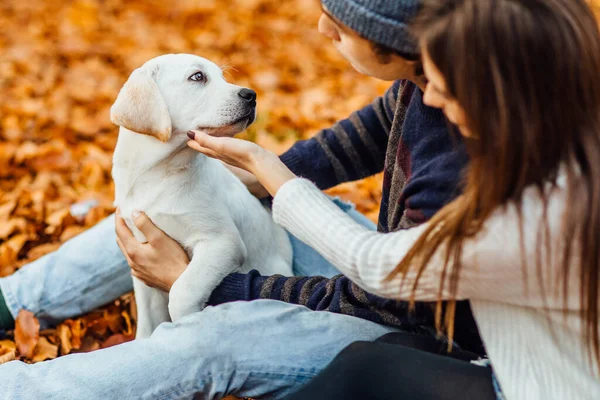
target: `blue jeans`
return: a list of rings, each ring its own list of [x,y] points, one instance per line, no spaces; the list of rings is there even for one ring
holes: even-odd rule
[[[51,361],[30,365],[16,361],[0,365],[0,399],[166,399],[195,398],[212,399],[231,394],[241,397],[281,398],[296,390],[322,370],[344,347],[357,340],[373,340],[395,329],[349,316],[325,312],[314,312],[304,307],[271,300],[261,300],[250,302],[235,302],[212,307],[180,319],[177,323],[164,323],[148,338],[89,353],[68,355]],[[59,250],[36,261],[0,281],[7,304],[14,316],[21,308],[33,311],[44,327],[89,311],[133,289],[129,269],[116,243],[113,216],[64,244]],[[291,236],[294,253],[294,270],[296,274],[333,276],[338,271],[313,250]],[[362,224],[374,229],[374,225],[351,206],[333,200],[349,215]]]

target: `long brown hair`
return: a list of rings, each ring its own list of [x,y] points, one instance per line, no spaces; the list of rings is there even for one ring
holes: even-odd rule
[[[596,21],[584,0],[427,0],[414,26],[422,47],[445,78],[448,92],[465,110],[469,130],[477,135],[477,139],[468,140],[467,146],[471,159],[465,178],[464,194],[438,212],[431,220],[429,226],[391,275],[403,274],[416,266],[420,276],[435,252],[443,247],[446,261],[439,290],[447,289],[456,294],[461,267],[460,262],[464,242],[480,231],[486,219],[495,209],[511,201],[520,202],[526,187],[536,187],[547,210],[547,195],[544,186],[555,184],[561,164],[565,167],[567,182],[567,208],[563,217],[565,249],[560,261],[561,290],[565,306],[569,276],[578,270],[582,319],[584,323],[584,340],[592,347],[595,360],[600,360],[598,284],[600,265],[600,35]],[[449,303],[442,318],[441,302],[437,303],[436,324],[453,336],[454,302]],[[539,232],[537,238],[537,277],[541,282],[541,251],[550,251],[545,232]],[[547,213],[543,212],[545,222],[539,230],[548,230]],[[523,234],[523,217],[519,214],[521,230]],[[521,236],[521,251],[525,247]],[[443,287],[448,277],[448,288]]]

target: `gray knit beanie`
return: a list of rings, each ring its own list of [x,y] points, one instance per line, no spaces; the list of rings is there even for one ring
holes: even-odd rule
[[[408,55],[418,54],[416,40],[409,34],[408,27],[411,21],[419,12],[420,0],[322,0],[322,5],[336,18],[344,24],[368,40],[388,47]]]

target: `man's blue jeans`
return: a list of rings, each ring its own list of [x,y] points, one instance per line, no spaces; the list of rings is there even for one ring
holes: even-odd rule
[[[0,399],[178,399],[182,398],[213,399],[232,394],[239,397],[280,398],[296,390],[322,370],[344,347],[357,340],[373,340],[395,329],[349,316],[325,312],[314,312],[304,307],[271,300],[260,300],[249,302],[235,302],[207,308],[173,323],[164,323],[148,338],[89,353],[68,355],[55,360],[31,365],[15,361],[0,365]],[[9,277],[0,279],[0,288],[13,315],[23,308],[34,312],[44,327],[89,311],[114,299],[132,288],[129,268],[116,243],[114,217],[110,217],[64,244],[59,250],[28,265]],[[331,276],[339,272],[307,245],[291,237],[294,250],[294,270],[297,275],[318,275]],[[373,228],[373,224],[347,204],[334,200],[339,206],[360,223]]]

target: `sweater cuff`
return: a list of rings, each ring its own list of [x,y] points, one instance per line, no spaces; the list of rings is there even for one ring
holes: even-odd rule
[[[298,152],[297,152],[292,149],[286,152],[279,156],[280,160],[296,175],[301,176],[305,175],[303,172],[303,162]]]
[[[213,290],[209,299],[208,305],[216,305],[235,301],[248,300],[248,292],[246,288],[247,283],[246,274],[236,273],[232,273],[225,277],[219,286]]]

